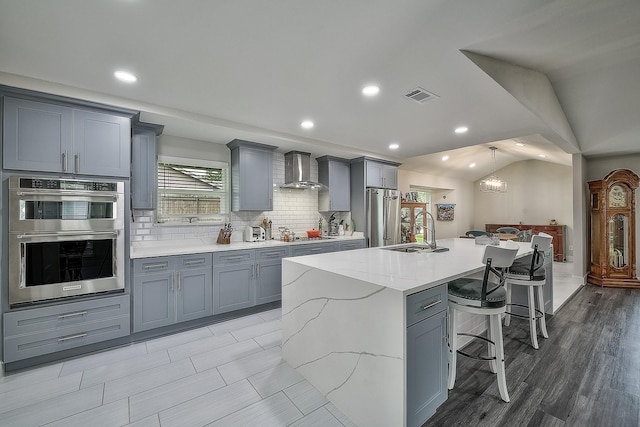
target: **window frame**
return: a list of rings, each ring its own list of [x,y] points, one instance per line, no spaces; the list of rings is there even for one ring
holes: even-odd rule
[[[158,155],[156,161],[157,170],[156,171],[156,191],[157,193],[155,211],[155,223],[162,226],[207,225],[219,225],[229,222],[230,212],[231,212],[230,205],[230,166],[228,162],[200,159],[196,159],[162,155]],[[165,189],[161,189],[160,168],[160,164],[170,164],[195,168],[222,169],[224,174],[223,189],[215,191],[211,194],[216,194],[220,196],[222,208],[219,215],[200,215],[196,214],[180,215],[163,215],[161,208],[161,203]],[[206,194],[206,191],[196,190],[189,190],[185,189],[183,194]],[[180,194],[180,191],[176,191],[175,194]]]

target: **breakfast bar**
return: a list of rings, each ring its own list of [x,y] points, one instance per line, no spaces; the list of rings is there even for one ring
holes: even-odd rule
[[[358,426],[405,426],[422,425],[446,398],[446,372],[447,368],[446,345],[446,283],[453,279],[477,273],[483,269],[482,257],[485,246],[475,244],[474,239],[438,239],[438,247],[447,248],[445,252],[421,251],[411,253],[396,251],[391,247],[362,249],[345,252],[283,259],[282,326],[282,346],[283,358],[321,392]],[[529,243],[518,243],[518,258],[532,252]],[[411,384],[414,377],[428,379],[429,384]],[[416,360],[416,349],[426,354]],[[421,325],[423,330],[416,334],[416,327]]]

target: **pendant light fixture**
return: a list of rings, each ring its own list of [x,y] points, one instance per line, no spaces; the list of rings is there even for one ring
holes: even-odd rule
[[[507,185],[506,181],[501,180],[496,174],[495,156],[497,148],[498,147],[492,146],[488,148],[492,151],[491,152],[493,165],[493,174],[487,178],[480,181],[480,189],[482,192],[499,193],[507,193]]]

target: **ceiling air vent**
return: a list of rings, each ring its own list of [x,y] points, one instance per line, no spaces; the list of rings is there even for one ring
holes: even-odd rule
[[[428,101],[438,97],[438,96],[419,87],[418,87],[413,90],[405,94],[405,97],[411,99],[420,104],[424,104]]]

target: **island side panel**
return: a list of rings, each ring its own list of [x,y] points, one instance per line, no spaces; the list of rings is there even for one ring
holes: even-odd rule
[[[404,352],[405,342],[404,298],[401,292],[301,264],[291,259],[283,259],[282,323],[282,348],[283,358],[321,392],[357,425],[376,426],[401,426],[405,424],[405,401]]]

